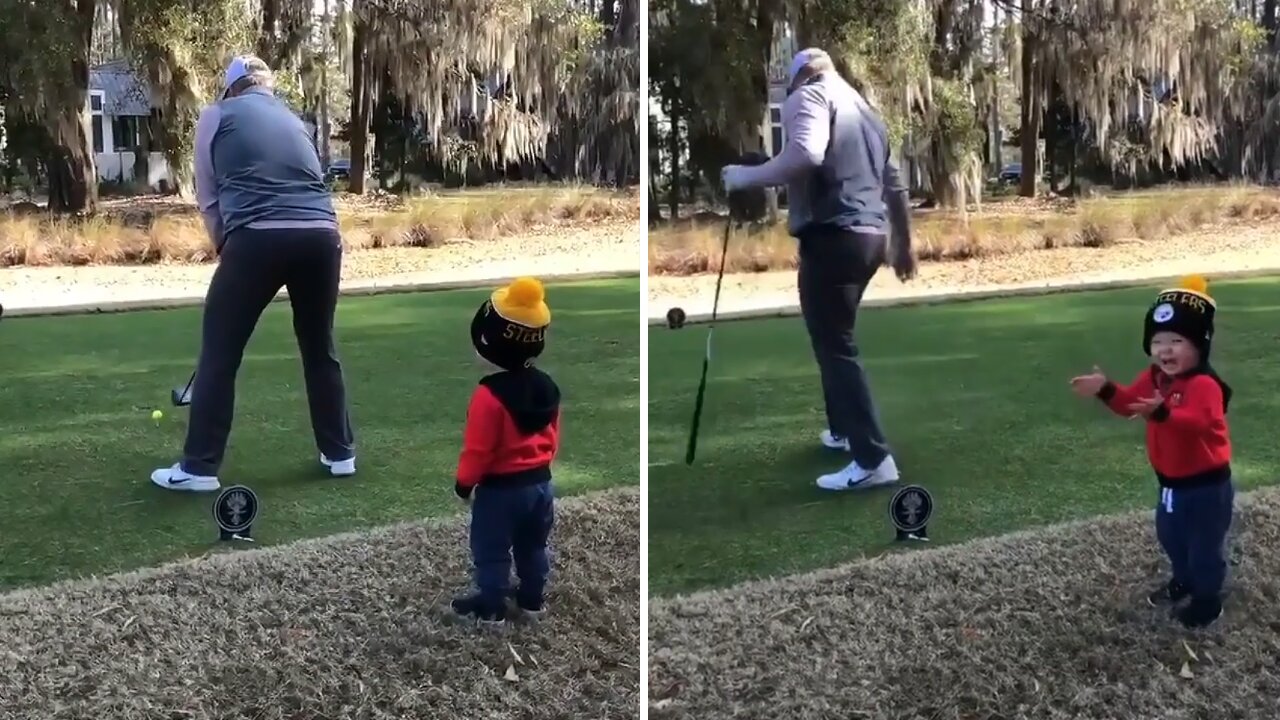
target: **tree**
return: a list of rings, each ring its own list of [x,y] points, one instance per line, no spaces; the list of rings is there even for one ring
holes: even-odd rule
[[[474,160],[496,167],[542,158],[550,137],[572,117],[585,118],[589,131],[587,154],[576,164],[622,164],[638,155],[638,141],[614,142],[620,153],[600,152],[595,139],[634,122],[638,94],[627,90],[628,80],[606,62],[591,70],[591,49],[605,36],[592,8],[577,0],[355,0],[342,22],[350,27],[353,109],[349,128],[352,146],[351,191],[360,193],[364,187],[364,154],[374,101],[384,84],[422,124],[431,157],[444,166],[461,167]],[[633,89],[638,83],[638,23],[629,19],[624,31],[634,39],[635,52],[616,55],[619,67],[634,69]],[[635,15],[634,0],[625,0],[618,18]],[[592,98],[597,107],[588,111],[583,96]]]
[[[193,3],[176,0],[109,0],[115,4],[123,44],[133,63],[146,76],[152,97],[159,109],[158,137],[152,138],[164,154],[175,189],[181,195],[190,196],[194,186],[193,142],[195,124],[202,106],[216,98],[225,66],[230,57],[252,45],[256,30],[253,21],[245,15],[243,0],[203,0]]]
[[[45,161],[49,186],[49,209],[56,212],[93,212],[97,202],[96,172],[84,115],[88,100],[90,48],[97,6],[96,0],[62,0],[38,3],[33,0],[0,0],[0,17],[6,18],[6,30],[0,33],[0,72],[5,76],[1,83],[13,90],[8,109],[18,115],[29,118],[43,127],[49,139]]]

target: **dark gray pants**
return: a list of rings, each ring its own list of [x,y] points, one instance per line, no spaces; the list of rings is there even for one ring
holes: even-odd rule
[[[190,409],[190,419],[182,464],[183,470],[196,475],[217,475],[232,426],[236,377],[247,344],[263,311],[282,287],[287,288],[293,312],[293,324],[302,361],[314,435],[319,450],[334,461],[352,458],[354,441],[348,413],[343,372],[334,347],[333,328],[342,259],[341,238],[335,230],[238,230],[227,239],[207,294],[203,319],[202,342]]]
[[[801,309],[819,368],[828,426],[832,433],[848,440],[853,459],[866,469],[875,469],[890,452],[883,433],[854,338],[857,311],[866,288],[886,257],[886,236],[831,230],[807,232],[801,237],[798,282]]]

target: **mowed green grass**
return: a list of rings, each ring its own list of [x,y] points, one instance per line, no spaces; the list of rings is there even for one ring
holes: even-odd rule
[[[1112,416],[1098,401],[1076,398],[1067,381],[1095,365],[1127,384],[1146,363],[1141,351],[1142,315],[1160,288],[861,311],[857,334],[884,424],[905,482],[924,485],[937,505],[928,531],[934,545],[1154,505],[1158,491],[1145,455],[1142,423]],[[816,476],[839,469],[847,459],[820,446],[817,435],[825,426],[818,376],[802,321],[798,318],[723,323],[715,330],[713,360],[696,459],[691,468],[683,463],[706,334],[704,326],[651,330],[649,342],[649,585],[651,594],[664,595],[830,566],[893,549],[894,531],[888,517],[891,488],[831,494],[815,487]],[[1219,308],[1213,363],[1236,392],[1228,416],[1233,438],[1235,478],[1241,491],[1272,483],[1280,470],[1280,362],[1280,279],[1212,284]]]
[[[214,494],[169,493],[149,483],[151,470],[179,460],[189,411],[169,407],[170,388],[187,380],[198,352],[201,310],[194,309],[51,318],[9,318],[0,322],[0,587],[9,588],[151,565],[217,549],[218,532],[211,515]],[[472,316],[488,291],[458,291],[343,299],[336,320],[340,356],[344,364],[357,440],[359,475],[349,479],[331,479],[318,464],[287,302],[268,308],[248,348],[239,377],[235,421],[221,478],[223,485],[246,484],[257,492],[263,505],[253,535],[263,545],[465,510],[452,489],[469,395],[485,371],[476,361],[468,333]],[[639,482],[639,282],[624,280],[548,287],[554,322],[541,366],[555,377],[563,393],[563,439],[554,475],[562,496]],[[428,548],[421,562],[432,563],[431,553],[466,553],[466,547]],[[156,407],[166,412],[158,426],[150,418]]]

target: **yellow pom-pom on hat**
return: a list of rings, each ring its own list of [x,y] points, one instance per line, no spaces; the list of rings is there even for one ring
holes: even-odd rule
[[[1202,298],[1210,304],[1216,304],[1212,297],[1208,294],[1208,281],[1204,276],[1197,274],[1193,274],[1182,277],[1176,287],[1165,290],[1164,293],[1175,292],[1184,292],[1192,294]]]
[[[1208,286],[1207,280],[1202,275],[1190,275],[1183,278],[1179,284],[1180,288],[1201,294],[1207,294]]]
[[[547,326],[552,318],[546,300],[545,288],[540,281],[532,277],[520,277],[505,287],[495,290],[490,297],[496,312],[505,319],[530,328],[539,328]]]

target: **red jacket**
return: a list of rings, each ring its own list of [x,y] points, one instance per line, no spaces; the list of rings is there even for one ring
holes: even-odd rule
[[[483,378],[471,395],[457,470],[455,491],[464,498],[479,484],[507,485],[525,485],[550,480],[550,467],[558,450],[560,413],[558,388],[548,375],[535,368],[497,373]]]
[[[1218,481],[1228,476],[1231,451],[1223,387],[1214,375],[1203,373],[1172,377],[1152,365],[1141,372],[1130,386],[1108,382],[1097,395],[1116,415],[1132,416],[1129,405],[1139,400],[1153,397],[1158,389],[1165,401],[1147,420],[1146,441],[1148,456],[1162,486],[1175,487]]]

